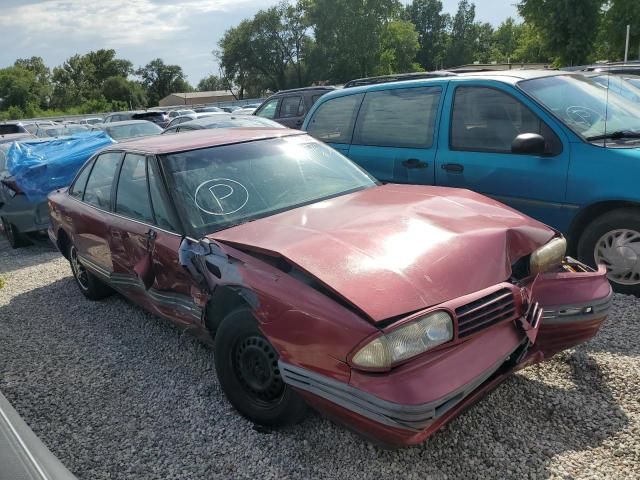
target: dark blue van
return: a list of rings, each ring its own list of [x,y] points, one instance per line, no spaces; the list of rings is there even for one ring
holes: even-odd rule
[[[609,277],[617,291],[640,294],[640,107],[579,74],[556,71],[513,70],[504,72],[486,72],[370,85],[337,90],[321,97],[306,117],[303,129],[343,153],[383,182],[421,184],[468,188],[495,198],[562,231],[569,239],[571,253],[588,264],[604,263],[609,271]]]

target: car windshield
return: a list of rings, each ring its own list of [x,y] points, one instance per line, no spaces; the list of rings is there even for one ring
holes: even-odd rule
[[[519,87],[536,99],[556,116],[561,121],[576,133],[585,139],[602,135],[606,133],[621,131],[636,133],[640,133],[640,106],[628,100],[614,92],[603,88],[588,78],[578,75],[558,75],[525,80],[518,83]]]
[[[163,130],[157,125],[150,122],[140,123],[111,126],[106,128],[107,134],[115,140],[121,140],[138,137],[160,134]]]
[[[79,125],[65,125],[67,126],[49,128],[43,129],[39,132],[39,136],[44,137],[46,136],[51,137],[55,137],[71,135],[78,132],[86,132],[89,130],[87,128]]]
[[[622,77],[616,75],[604,74],[593,76],[594,77],[589,77],[604,88],[608,88],[610,92],[613,92],[636,103],[640,103],[640,89],[633,85],[633,84]]]
[[[305,135],[284,137],[202,149],[165,155],[161,159],[167,172],[177,207],[185,224],[196,237],[301,206],[374,186],[375,181],[349,160],[329,147]]]

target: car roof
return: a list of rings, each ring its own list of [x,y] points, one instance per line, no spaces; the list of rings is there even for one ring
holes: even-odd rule
[[[384,90],[396,88],[436,85],[450,82],[463,81],[471,79],[494,80],[504,83],[513,84],[517,83],[522,80],[563,75],[575,75],[574,73],[565,71],[540,69],[534,70],[515,70],[497,71],[490,71],[459,73],[451,76],[441,76],[430,78],[425,78],[384,83],[378,83],[335,90],[328,93],[319,99],[317,105],[332,98],[378,90]]]
[[[124,121],[119,121],[106,123],[98,126],[98,128],[110,128],[116,126],[134,125],[139,124],[156,124],[152,122],[147,120],[122,120]]]
[[[229,128],[196,130],[182,133],[178,135],[162,135],[143,137],[130,141],[125,144],[119,144],[108,147],[102,151],[115,150],[130,150],[153,154],[164,154],[232,144],[293,135],[302,135],[306,133],[297,130],[282,128],[257,128]]]

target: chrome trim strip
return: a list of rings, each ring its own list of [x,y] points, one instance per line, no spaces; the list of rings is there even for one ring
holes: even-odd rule
[[[185,310],[196,319],[200,320],[202,316],[202,308],[196,306],[190,298],[180,294],[157,290],[153,288],[147,289],[139,278],[123,273],[110,272],[103,267],[96,264],[82,255],[80,259],[83,265],[102,278],[107,283],[115,288],[120,287],[132,287],[140,290],[154,301],[161,304],[168,305],[181,308]]]
[[[545,306],[543,312],[542,320],[544,325],[560,325],[570,323],[593,320],[607,315],[613,302],[613,291],[610,291],[609,295],[603,298],[592,301],[575,304],[570,304],[555,306]]]
[[[414,431],[419,431],[427,427],[436,420],[457,405],[495,373],[514,352],[497,361],[477,378],[453,391],[440,399],[423,404],[411,405],[400,404],[381,399],[362,390],[305,368],[295,366],[279,360],[279,366],[284,382],[295,388],[309,392],[351,411],[384,425]]]

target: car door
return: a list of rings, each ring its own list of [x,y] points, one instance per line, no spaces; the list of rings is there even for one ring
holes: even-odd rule
[[[103,278],[113,272],[113,262],[109,242],[109,225],[113,184],[122,156],[122,152],[107,152],[98,156],[92,163],[88,163],[78,176],[70,193],[71,197],[78,201],[73,215],[68,217],[71,223],[72,240],[77,249],[81,262]]]
[[[113,220],[111,224],[111,246],[114,268],[114,272],[111,280],[113,285],[136,302],[158,313],[180,323],[188,324],[198,321],[200,309],[196,307],[190,295],[192,282],[178,262],[178,251],[182,237],[173,230],[174,223],[169,224],[163,218],[162,207],[159,203],[155,206],[158,213],[154,214],[151,192],[158,188],[152,173],[152,182],[148,181],[147,171],[150,167],[146,155],[128,152],[123,159],[116,188]]]
[[[282,98],[276,119],[276,121],[289,128],[298,129],[301,127],[304,119],[305,109],[302,95],[290,95]]]
[[[436,184],[444,186],[467,188],[490,196],[551,225],[561,225],[569,207],[565,204],[566,184],[570,153],[568,141],[554,121],[527,98],[508,85],[485,82],[466,82],[451,82],[445,100],[447,106],[442,115],[439,146],[436,161]],[[544,155],[515,154],[511,152],[511,143],[521,133],[536,133],[545,137],[546,151]]]
[[[443,94],[443,85],[383,89],[367,92],[359,111],[348,156],[380,181],[394,183],[433,184],[435,180],[434,165],[436,150],[436,124]]]
[[[306,126],[306,131],[314,137],[328,144],[335,149],[348,156],[351,144],[355,122],[364,94],[361,93],[357,94],[349,94],[332,98],[320,104],[313,113]]]

